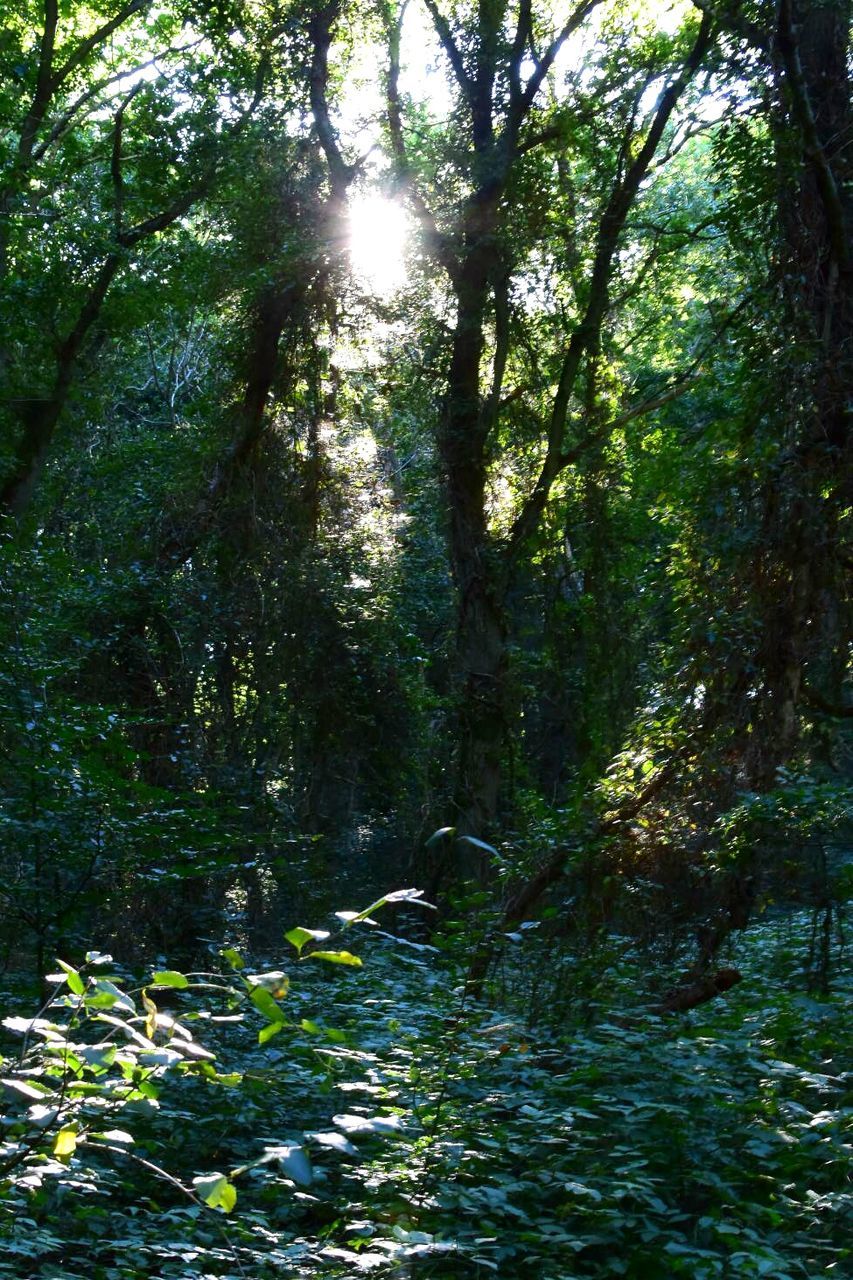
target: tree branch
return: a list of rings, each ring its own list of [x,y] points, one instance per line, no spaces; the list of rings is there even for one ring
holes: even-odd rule
[[[725,968],[707,976],[677,988],[667,994],[661,1002],[659,1010],[663,1013],[673,1013],[686,1012],[713,999],[729,990],[742,980],[742,975],[737,969]]]
[[[309,22],[309,34],[312,45],[312,56],[309,77],[309,92],[311,107],[318,135],[328,165],[333,194],[342,201],[358,167],[347,163],[340,149],[328,108],[328,57],[332,39],[332,31],[341,11],[341,0],[331,0],[324,7],[316,9]]]
[[[596,252],[589,284],[587,305],[580,323],[574,331],[564,358],[552,407],[546,455],[538,478],[514,524],[507,545],[508,556],[512,560],[537,526],[547,502],[554,481],[573,457],[564,453],[564,439],[570,401],[583,357],[598,342],[601,328],[609,307],[609,287],[613,261],[625,223],[668,123],[682,94],[702,62],[711,44],[712,20],[704,15],[693,47],[680,72],[661,95],[645,140],[623,177],[617,179],[600,222]]]
[[[62,114],[54,122],[47,136],[32,152],[31,160],[40,161],[54,143],[58,141],[73,123],[79,112],[101,92],[117,82],[141,73],[169,56],[187,52],[202,42],[200,38],[182,46],[175,46],[137,65],[125,68],[98,81],[74,100]]]
[[[563,130],[558,126],[550,126],[544,129],[532,134],[516,146],[515,153],[517,157],[523,156],[544,143],[560,139],[563,135]]]
[[[425,5],[431,17],[443,49],[450,62],[454,75],[465,98],[470,106],[474,106],[474,85],[465,68],[461,52],[455,41],[448,21],[440,11],[435,0],[424,0]]]
[[[138,83],[127,95],[115,115],[110,170],[114,194],[114,207],[113,211],[114,227],[114,237],[117,243],[121,243],[124,204],[124,182],[121,170],[121,160],[124,124],[124,113],[132,100],[141,89],[142,84]]]
[[[23,432],[14,447],[14,465],[0,487],[0,508],[18,513],[25,507],[68,397],[79,355],[88,334],[99,317],[109,289],[127,259],[127,251],[144,239],[165,229],[181,218],[208,189],[216,175],[216,160],[211,164],[195,185],[178,196],[165,209],[127,229],[122,228],[123,204],[123,181],[121,173],[122,112],[141,85],[134,88],[117,116],[112,148],[110,170],[116,197],[113,248],[102,261],[71,330],[59,345],[53,385],[50,395],[33,403],[22,416]],[[260,100],[269,60],[266,53],[259,64],[253,99],[225,136],[233,138],[241,132]]]
[[[576,846],[563,844],[558,847],[535,875],[525,882],[511,897],[505,907],[500,921],[491,937],[487,939],[475,955],[470,965],[467,980],[468,988],[475,996],[479,994],[484,979],[498,948],[500,936],[516,928],[528,918],[549,888],[560,881],[565,874],[567,861],[576,850]],[[586,838],[592,840],[611,834],[623,824],[631,821],[665,788],[675,775],[677,759],[662,768],[638,794],[626,800],[615,810],[598,821]]]
[[[58,21],[58,0],[45,0],[44,11],[44,23],[40,46],[36,85],[32,101],[22,126],[17,149],[17,167],[25,166],[30,158],[37,133],[43,120],[54,90],[53,62]]]
[[[521,68],[525,51],[532,39],[533,25],[531,0],[520,0],[517,25],[510,54],[508,75],[509,75],[511,113],[519,113],[523,89],[521,82]]]
[[[392,152],[394,157],[398,181],[413,207],[428,249],[453,279],[456,272],[456,261],[448,239],[440,230],[413,176],[406,147],[399,90],[401,29],[406,7],[405,3],[401,8],[398,20],[389,24],[388,31],[389,59],[386,90],[387,115]]]
[[[109,20],[79,44],[63,65],[52,77],[51,91],[55,92],[82,64],[90,54],[106,41],[109,37],[133,15],[150,7],[151,0],[132,0]]]
[[[704,15],[714,20],[721,28],[740,35],[756,48],[765,52],[769,51],[770,41],[769,34],[756,24],[748,20],[736,10],[740,7],[737,3],[719,7],[706,0],[692,0],[694,7]]]
[[[833,254],[840,270],[848,271],[851,261],[844,206],[834,172],[821,142],[803,71],[791,13],[790,0],[780,0],[779,13],[778,46],[782,55],[795,118],[802,135],[804,152],[814,167],[818,186],[828,225]]]
[[[484,407],[484,414],[487,433],[492,429],[503,406],[501,396],[511,342],[509,296],[509,275],[505,274],[494,285],[495,347],[491,388]]]
[[[570,17],[562,29],[552,41],[538,62],[521,96],[521,120],[528,113],[543,81],[551,68],[561,48],[570,37],[602,2],[602,0],[584,0]]]

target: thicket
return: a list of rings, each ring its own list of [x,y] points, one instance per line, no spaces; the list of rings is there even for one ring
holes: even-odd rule
[[[851,887],[850,609],[853,339],[850,0],[660,4],[372,3],[14,0],[0,27],[0,787],[3,1128],[0,1132],[0,1276],[460,1275],[817,1277],[848,1266],[845,908]],[[389,206],[409,216],[403,264],[382,229]],[[392,919],[367,924],[342,908],[374,898]]]

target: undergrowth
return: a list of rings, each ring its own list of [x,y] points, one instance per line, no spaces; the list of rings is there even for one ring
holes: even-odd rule
[[[804,921],[757,925],[744,937],[736,957],[745,980],[725,997],[679,1017],[658,1016],[636,1003],[649,978],[628,954],[612,969],[608,1006],[573,1003],[571,991],[554,987],[549,1025],[530,1026],[521,1008],[498,1012],[467,1002],[452,957],[375,933],[358,948],[365,965],[291,966],[293,982],[278,968],[258,975],[288,1019],[275,1030],[264,998],[227,996],[251,987],[240,974],[148,987],[148,999],[190,1033],[203,1052],[141,1066],[159,1074],[151,1097],[121,1097],[121,1130],[102,1097],[104,1139],[96,1138],[90,1100],[70,1124],[47,1121],[43,1140],[4,1178],[0,1275],[43,1280],[193,1280],[197,1277],[406,1277],[437,1280],[529,1274],[546,1280],[768,1277],[773,1280],[844,1276],[852,1264],[850,1187],[851,1033],[844,1011],[852,990],[849,975],[836,972],[831,996],[817,1000],[803,993],[799,979],[808,939]],[[7,1093],[5,1153],[22,1135],[21,1067],[12,1045],[3,1048]],[[134,975],[111,975],[118,991],[133,989]],[[36,1059],[24,1079],[40,1088]],[[171,1033],[157,1052],[181,1044]],[[151,1012],[135,997],[151,1032]]]

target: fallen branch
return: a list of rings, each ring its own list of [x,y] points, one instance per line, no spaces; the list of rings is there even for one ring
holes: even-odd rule
[[[675,989],[666,996],[659,1006],[662,1013],[675,1013],[684,1012],[708,1002],[727,991],[742,981],[742,975],[737,969],[725,968],[687,985]]]
[[[483,982],[496,952],[500,936],[515,929],[528,918],[547,890],[562,879],[565,873],[567,860],[574,849],[574,845],[560,845],[539,871],[522,885],[510,899],[493,934],[485,940],[473,958],[469,968],[467,981],[469,989],[475,997],[479,996]],[[598,821],[588,835],[591,840],[613,833],[622,825],[633,820],[648,803],[664,789],[675,774],[675,761],[662,768],[642,790]]]

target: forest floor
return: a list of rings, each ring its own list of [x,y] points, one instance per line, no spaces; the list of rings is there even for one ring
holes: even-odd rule
[[[838,969],[827,997],[803,994],[805,917],[755,925],[738,944],[736,959],[745,980],[725,996],[685,1015],[657,1016],[637,1000],[644,967],[627,943],[612,942],[596,974],[552,965],[549,946],[531,941],[513,958],[502,1009],[467,1006],[452,958],[429,948],[373,935],[357,945],[364,967],[300,965],[285,1000],[289,1023],[258,1045],[257,1009],[237,1014],[200,1006],[201,985],[168,992],[172,1011],[216,1057],[217,1070],[164,1077],[155,1106],[144,1098],[124,1107],[112,1147],[81,1139],[71,1154],[34,1153],[22,1177],[7,1179],[0,1221],[0,1275],[29,1280],[188,1280],[192,1277],[400,1277],[439,1280],[530,1275],[538,1280],[768,1277],[772,1280],[839,1279],[853,1268],[850,1137],[853,1091],[850,974]],[[236,1190],[236,1204],[213,1210],[185,1190],[209,1191],[212,1172]]]

